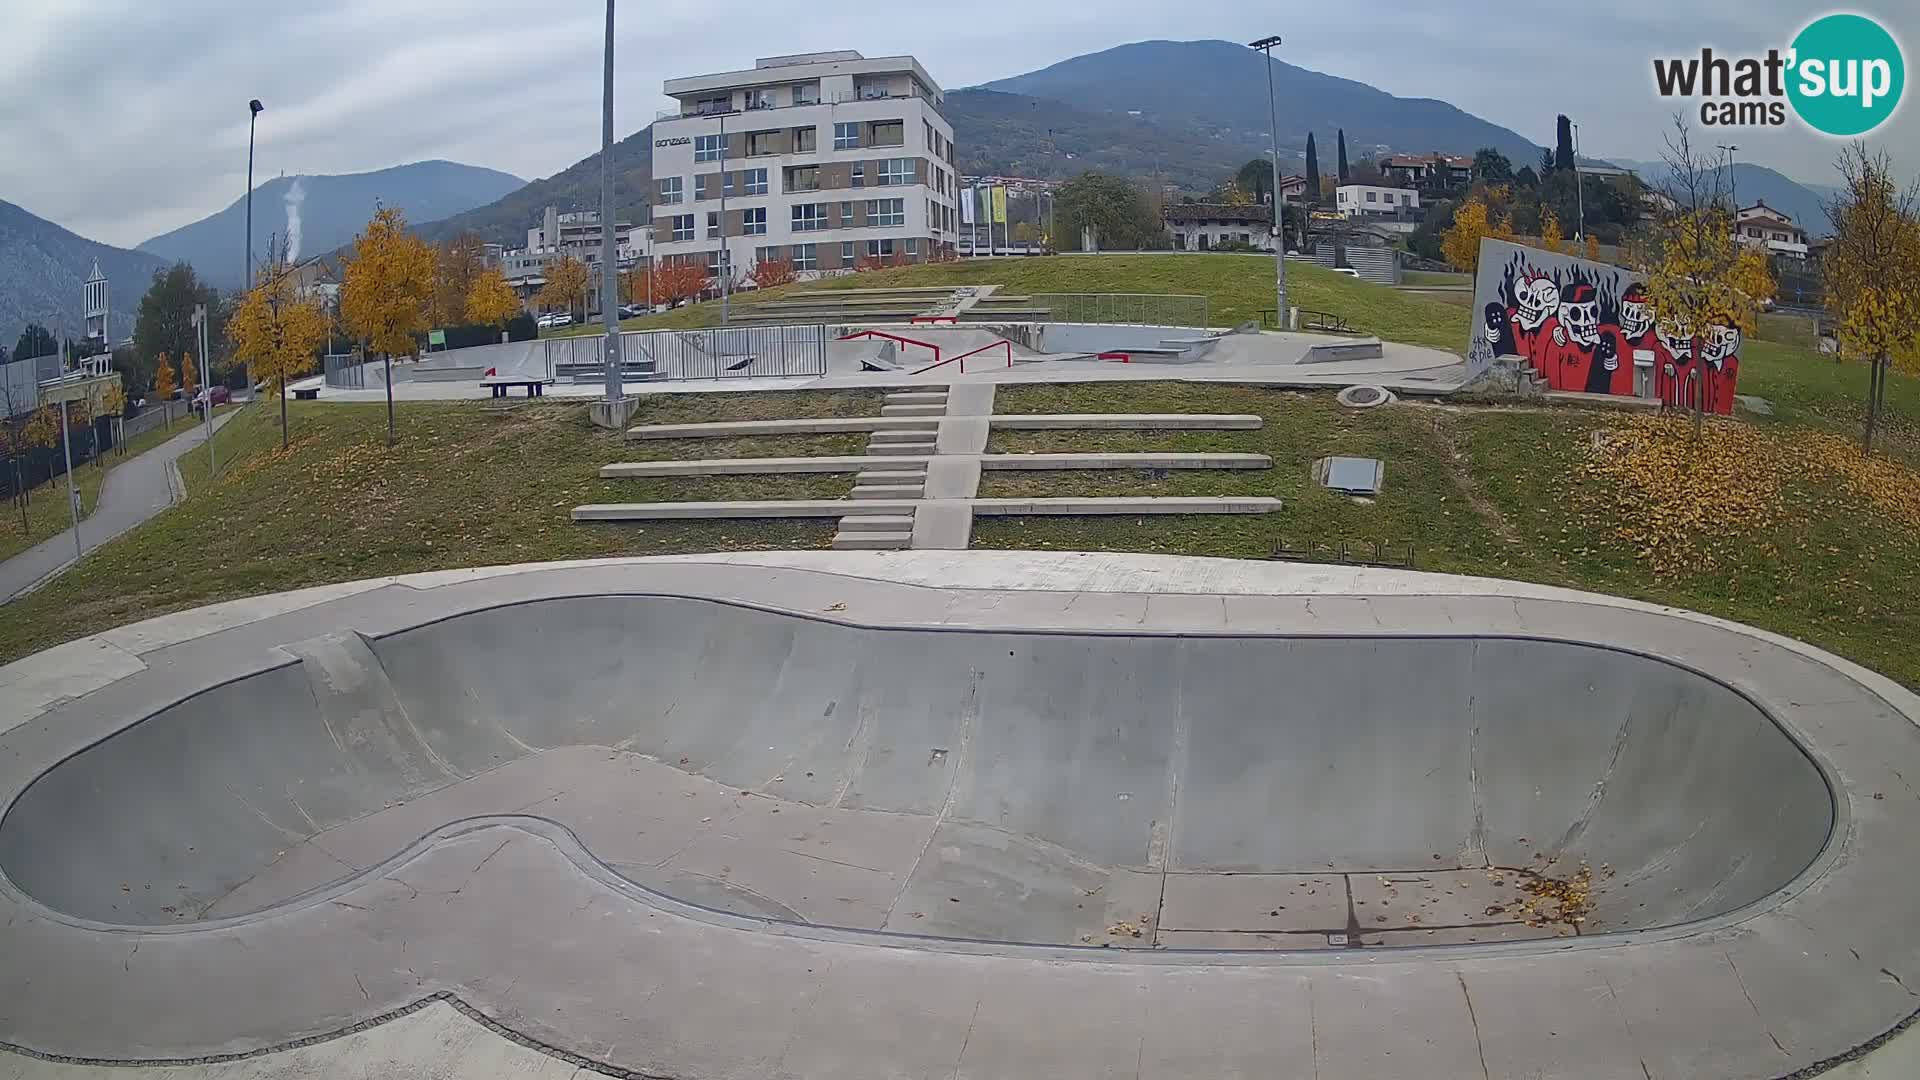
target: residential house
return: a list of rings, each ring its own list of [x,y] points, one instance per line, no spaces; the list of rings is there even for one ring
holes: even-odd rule
[[[1381,162],[1380,169],[1385,176],[1403,186],[1427,191],[1466,187],[1473,179],[1473,158],[1434,153],[1425,155],[1393,155]]]
[[[1790,216],[1769,206],[1763,200],[1737,211],[1735,238],[1742,244],[1765,249],[1770,255],[1778,255],[1796,259],[1806,259],[1809,254],[1808,235]]]
[[[1224,247],[1246,247],[1270,252],[1274,250],[1271,207],[1266,205],[1234,205],[1210,203],[1175,203],[1165,207],[1163,217],[1176,250],[1193,251],[1215,250]]]
[[[1370,215],[1390,216],[1410,220],[1416,215],[1420,205],[1419,191],[1412,189],[1347,183],[1336,188],[1336,209],[1341,216],[1349,218]]]

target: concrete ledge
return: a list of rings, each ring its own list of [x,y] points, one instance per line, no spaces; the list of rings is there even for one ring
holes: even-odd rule
[[[910,469],[925,466],[927,456],[824,455],[809,457],[685,460],[615,463],[603,466],[599,475],[604,479],[659,477],[793,473],[852,473],[878,468]]]
[[[1036,471],[1094,469],[1229,469],[1246,470],[1271,468],[1271,457],[1261,454],[1225,453],[1142,453],[1073,453],[987,454],[980,457],[981,467],[986,470],[1001,471],[1031,470]]]
[[[1283,508],[1280,499],[1261,497],[1065,497],[1061,498],[993,499],[977,499],[973,501],[974,516],[1074,515],[1256,514],[1273,513]]]
[[[1610,409],[1620,411],[1658,413],[1664,404],[1657,398],[1642,398],[1636,396],[1601,394],[1573,391],[1548,391],[1541,397],[1545,403],[1568,406]],[[1687,409],[1682,415],[1690,413]]]
[[[852,514],[911,513],[918,502],[911,499],[872,499],[868,500],[774,500],[752,501],[674,502],[581,505],[572,510],[572,519],[577,522],[724,519],[745,518],[838,518]]]
[[[718,422],[687,424],[647,425],[628,429],[626,437],[634,439],[668,439],[807,434],[848,433],[887,431],[931,431],[937,422],[931,418],[889,416],[885,417],[838,417]]]
[[[1262,417],[1252,414],[997,414],[988,419],[992,428],[1004,430],[1121,429],[1132,430],[1256,430],[1262,427]]]
[[[1334,343],[1316,344],[1309,347],[1299,363],[1309,364],[1384,358],[1383,343],[1375,337]]]

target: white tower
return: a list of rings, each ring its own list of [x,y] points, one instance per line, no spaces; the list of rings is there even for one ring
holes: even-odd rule
[[[100,352],[110,352],[112,347],[108,339],[109,287],[108,281],[101,271],[96,258],[89,276],[83,284],[83,303],[85,318],[85,337],[90,340],[98,339]]]

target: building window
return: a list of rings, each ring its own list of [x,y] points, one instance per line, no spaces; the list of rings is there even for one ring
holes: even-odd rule
[[[792,101],[795,106],[819,104],[819,85],[814,83],[796,85],[792,87]]]
[[[1377,193],[1373,191],[1366,191],[1366,201],[1369,203],[1373,203],[1377,201]]]
[[[781,247],[776,246],[756,247],[755,252],[755,263],[763,263],[782,261],[784,257]]]
[[[827,204],[802,204],[791,207],[791,228],[792,232],[821,231],[828,228]]]
[[[904,226],[904,199],[878,199],[867,201],[867,218],[869,226]]]
[[[764,235],[767,231],[767,216],[765,207],[748,208],[742,211],[743,235]]]
[[[851,202],[840,202],[840,218],[842,227],[851,227],[854,223],[854,204]]]
[[[695,136],[695,162],[718,161],[722,155],[723,136],[717,134]]]
[[[713,183],[717,177],[717,173],[708,175],[699,175],[695,177],[695,201],[703,201],[716,197],[713,192]]]
[[[874,121],[871,126],[871,141],[869,145],[876,147],[893,147],[904,146],[904,122],[899,119],[889,121]]]
[[[745,142],[745,151],[747,156],[765,156],[777,153],[777,138],[780,132],[776,131],[756,131],[747,134]]]
[[[741,173],[745,195],[765,195],[768,190],[768,170],[764,168],[747,170]]]
[[[811,126],[793,128],[793,150],[797,153],[810,153],[816,151],[817,129]]]
[[[684,195],[683,178],[676,176],[663,178],[659,182],[659,190],[658,201],[662,204],[677,204],[683,201]]]
[[[794,245],[792,249],[792,260],[794,271],[814,271],[818,269],[817,254],[817,245],[809,243],[805,244]]]
[[[694,106],[694,115],[706,115],[730,112],[732,109],[730,93],[716,96],[697,99]]]
[[[912,158],[897,158],[880,161],[875,183],[880,186],[901,185],[912,183],[914,178],[914,164]]]
[[[919,243],[918,238],[908,238],[905,242],[905,251],[908,256],[917,256],[919,248]]]
[[[842,265],[851,266],[855,261],[855,242],[851,241],[843,241],[841,245],[841,259]]]
[[[856,188],[861,188],[865,186],[864,179],[864,163],[860,162],[854,162],[851,167],[850,179],[851,187]]]
[[[746,92],[745,99],[746,99],[745,108],[750,110],[769,109],[776,107],[775,92],[770,89],[754,89]]]
[[[724,249],[706,252],[706,263],[709,276],[719,276],[724,256]]]
[[[782,189],[787,192],[796,192],[817,191],[820,187],[818,166],[795,166],[786,168]]]
[[[884,258],[893,256],[895,252],[895,241],[891,238],[884,239],[870,240],[866,242],[866,255],[870,258]]]
[[[719,238],[721,234],[721,215],[716,211],[709,211],[707,215],[706,237],[710,239]]]
[[[672,229],[671,240],[676,241],[689,241],[694,239],[695,218],[693,214],[673,216],[672,221]]]
[[[925,138],[925,144],[931,153],[938,154],[938,145],[937,136],[929,122],[923,121],[923,126]]]
[[[834,149],[840,150],[857,148],[861,145],[859,135],[860,125],[856,122],[851,123],[835,123]]]

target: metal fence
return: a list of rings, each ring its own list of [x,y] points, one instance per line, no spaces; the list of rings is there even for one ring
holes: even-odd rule
[[[364,363],[359,357],[349,354],[330,354],[325,356],[323,362],[324,382],[327,387],[337,389],[364,389]]]
[[[1033,294],[1030,299],[1034,308],[1046,308],[1049,313],[1047,321],[1202,328],[1211,325],[1208,296],[1200,295],[1166,294],[1094,293],[1090,294]]]
[[[829,327],[817,324],[623,332],[620,336],[623,372],[629,377],[674,380],[817,376],[826,374]],[[588,383],[603,377],[603,336],[584,336],[547,338],[548,356],[555,376]]]

